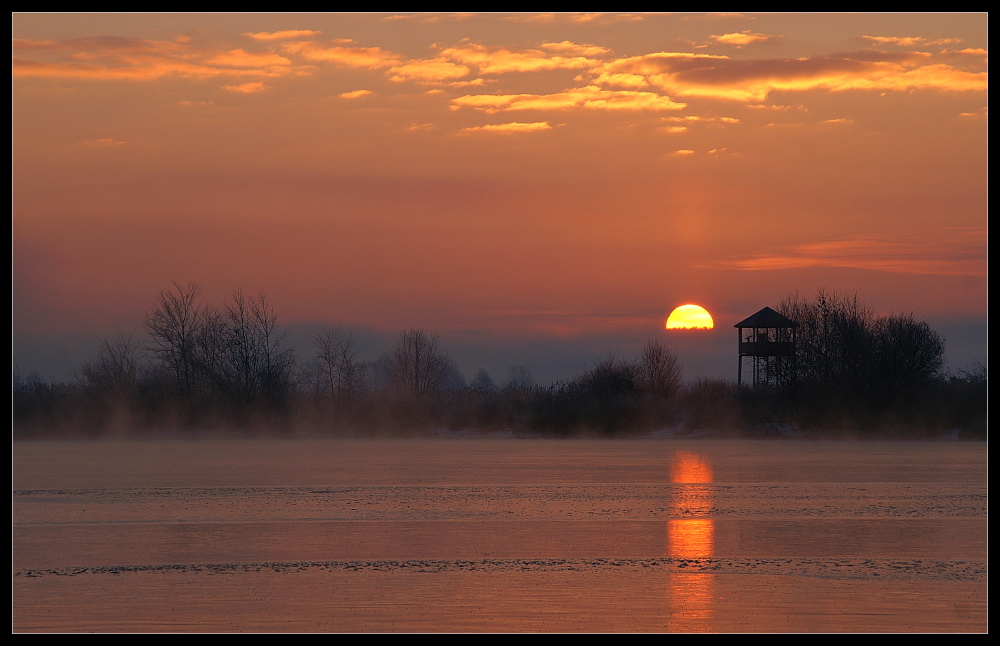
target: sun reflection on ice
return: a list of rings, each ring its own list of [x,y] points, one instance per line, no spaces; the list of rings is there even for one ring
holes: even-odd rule
[[[670,465],[670,482],[677,484],[670,507],[673,518],[667,521],[667,556],[680,561],[681,568],[690,560],[707,559],[714,557],[714,519],[706,518],[712,507],[712,490],[710,486],[713,476],[711,464],[701,455],[686,451],[676,451]],[[671,575],[668,582],[669,619],[668,626],[670,630],[683,631],[711,630],[714,574],[697,571],[696,563],[694,572]]]

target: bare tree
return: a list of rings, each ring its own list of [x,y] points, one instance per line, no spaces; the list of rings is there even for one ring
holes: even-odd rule
[[[360,390],[369,393],[383,393],[395,388],[395,382],[392,373],[391,362],[391,354],[387,353],[382,356],[373,360],[367,362],[363,362],[360,366]]]
[[[119,333],[114,340],[102,340],[97,358],[83,365],[77,379],[86,387],[111,394],[120,399],[127,399],[133,395],[139,383],[142,363],[144,356],[140,343],[134,339],[134,335]]]
[[[361,376],[361,365],[357,360],[354,337],[350,334],[346,334],[339,328],[319,335],[313,341],[317,349],[318,375],[317,388],[329,392],[335,406],[345,405],[349,406],[353,397],[360,386]]]
[[[276,317],[262,293],[255,297],[246,297],[241,290],[236,290],[224,307],[223,314],[226,336],[226,370],[230,395],[240,404],[250,403],[261,397],[272,403],[277,403],[290,391],[294,366],[294,351],[287,342],[288,331],[278,328]]]
[[[681,386],[681,365],[676,352],[669,349],[661,340],[649,339],[635,365],[640,390],[644,392],[659,398],[666,398],[677,392]]]
[[[400,333],[396,348],[392,350],[389,356],[389,371],[393,381],[397,388],[419,398],[441,390],[445,384],[451,365],[447,355],[439,349],[439,339],[437,335],[429,335],[420,329],[409,329]]]
[[[799,382],[820,384],[843,391],[859,392],[864,390],[863,376],[870,372],[870,364],[874,354],[872,330],[876,322],[874,309],[860,302],[856,294],[850,296],[820,289],[815,301],[810,302],[796,293],[782,300],[777,311],[800,325],[797,334],[797,369]]]
[[[197,340],[200,324],[200,310],[195,303],[202,287],[192,282],[185,285],[173,282],[174,290],[161,290],[152,312],[147,315],[144,325],[152,340],[151,350],[161,366],[169,375],[174,387],[186,402],[190,402],[195,386],[197,375]]]
[[[211,400],[227,392],[228,370],[229,333],[225,313],[214,306],[200,309],[199,323],[195,337],[196,359],[198,392],[204,397]]]
[[[901,396],[913,397],[919,395],[919,387],[940,376],[945,340],[925,322],[916,321],[912,314],[878,317],[873,309],[859,302],[857,296],[847,296],[820,290],[815,301],[808,301],[796,294],[785,299],[779,306],[779,312],[800,324],[797,336],[797,366],[799,383],[828,400],[845,402],[852,406],[865,405],[872,410],[884,409],[896,403]]]
[[[873,361],[874,372],[870,384],[871,391],[889,403],[902,393],[911,392],[919,386],[926,384],[939,376],[943,367],[944,339],[925,322],[917,322],[912,313],[879,318],[874,330],[876,352]]]

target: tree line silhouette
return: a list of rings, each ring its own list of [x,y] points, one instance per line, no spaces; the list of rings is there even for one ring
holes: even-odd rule
[[[177,284],[160,292],[143,322],[144,336],[123,333],[101,342],[95,357],[79,368],[74,382],[50,384],[13,375],[13,423],[15,437],[151,432],[167,429],[193,433],[213,429],[304,431],[338,433],[407,433],[439,428],[508,429],[561,436],[588,433],[616,435],[669,426],[681,430],[725,430],[737,433],[771,433],[786,427],[915,433],[959,429],[974,436],[985,436],[986,369],[980,364],[955,376],[943,373],[944,338],[911,314],[882,317],[853,297],[820,291],[813,301],[794,293],[779,304],[779,312],[800,324],[798,347],[792,389],[779,392],[739,387],[727,381],[702,379],[685,386],[677,353],[659,340],[650,339],[634,361],[613,356],[597,361],[576,378],[540,387],[525,366],[513,366],[500,387],[483,368],[467,383],[435,335],[419,329],[402,330],[392,348],[375,360],[361,361],[354,337],[338,327],[315,335],[310,359],[300,362],[265,295],[248,296],[238,289],[219,306],[201,304],[198,284]]]
[[[778,306],[778,311],[799,324],[796,364],[797,405],[812,416],[828,416],[841,411],[853,413],[855,418],[880,414],[890,411],[911,411],[933,391],[936,383],[942,376],[945,340],[924,321],[917,321],[912,313],[878,316],[873,308],[862,303],[855,297],[820,290],[815,300],[809,301],[797,293],[785,298]]]

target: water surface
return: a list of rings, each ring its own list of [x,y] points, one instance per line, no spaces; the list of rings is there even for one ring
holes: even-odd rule
[[[981,443],[620,440],[269,440],[18,442],[14,444],[14,630],[189,631],[982,631],[986,629],[986,448]]]

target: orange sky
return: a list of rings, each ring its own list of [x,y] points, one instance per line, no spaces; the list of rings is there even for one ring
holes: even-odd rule
[[[625,354],[662,330],[667,313],[689,301],[706,306],[716,319],[714,354],[735,357],[733,323],[797,290],[811,296],[819,287],[854,293],[883,313],[911,310],[947,335],[953,369],[986,356],[987,14],[788,15],[504,14],[343,15],[13,14],[13,341],[20,370],[59,370],[37,357],[40,348],[137,329],[154,296],[173,281],[202,283],[205,302],[220,302],[234,288],[266,292],[284,325],[335,324],[387,333],[420,325],[467,349],[456,359],[467,376],[489,361],[493,372],[515,349],[569,343],[582,365],[612,350]],[[703,363],[706,376],[730,376],[727,362]],[[697,352],[689,350],[687,377],[698,376]],[[537,349],[510,361],[529,364]]]

